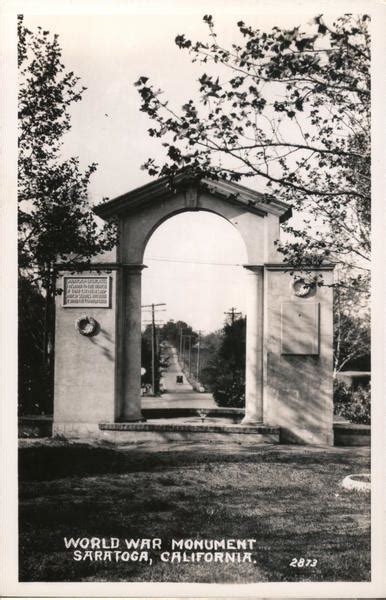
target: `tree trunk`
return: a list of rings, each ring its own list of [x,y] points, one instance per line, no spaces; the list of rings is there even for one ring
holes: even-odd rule
[[[55,285],[56,277],[54,269],[51,265],[49,268],[48,283],[46,290],[45,303],[44,328],[44,346],[43,365],[46,376],[45,396],[42,400],[41,405],[41,410],[46,414],[51,414],[53,409],[54,370],[54,352],[55,314]]]

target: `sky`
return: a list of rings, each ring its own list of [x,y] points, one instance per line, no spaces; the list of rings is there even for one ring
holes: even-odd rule
[[[248,263],[244,243],[235,227],[223,218],[208,212],[181,213],[171,218],[155,231],[147,245],[143,262],[149,267],[142,273],[143,294],[144,304],[163,302],[167,303],[166,312],[159,313],[159,318],[165,321],[165,317],[184,321],[205,333],[221,328],[226,317],[223,313],[233,306],[245,314],[245,269],[240,265]]]
[[[291,26],[307,23],[316,12],[296,12],[292,4],[281,5],[280,13],[259,9],[259,3],[247,2],[207,2],[207,9],[199,2],[126,3],[126,14],[25,14],[25,25],[34,30],[38,25],[58,35],[66,70],[73,70],[87,89],[82,100],[71,108],[72,130],[64,137],[63,156],[78,156],[83,168],[94,161],[99,164],[90,186],[90,200],[93,205],[106,197],[113,198],[148,182],[150,178],[141,166],[147,158],[160,156],[160,143],[148,136],[147,131],[151,124],[147,116],[139,111],[140,101],[134,82],[143,74],[159,86],[177,107],[196,94],[197,78],[202,72],[202,66],[191,63],[188,54],[178,49],[174,42],[176,35],[184,33],[193,39],[206,40],[208,30],[201,18],[211,9],[221,41],[226,45],[237,41],[238,32],[236,24],[240,19],[256,27]],[[183,214],[172,218],[159,227],[148,242],[144,262],[149,267],[144,270],[142,303],[165,302],[167,306],[162,319],[181,319],[206,333],[220,328],[224,321],[224,312],[233,306],[245,314],[244,271],[241,265],[247,261],[244,244],[236,230],[221,217],[200,212]]]
[[[112,198],[149,181],[149,175],[140,167],[149,156],[160,156],[160,143],[148,136],[147,130],[152,124],[148,117],[139,111],[140,97],[133,83],[143,74],[163,90],[171,105],[177,107],[196,94],[197,80],[204,68],[200,65],[191,63],[187,52],[179,50],[174,42],[176,35],[184,33],[193,39],[208,40],[208,27],[202,22],[203,10],[190,14],[81,15],[25,15],[25,24],[30,27],[40,26],[59,36],[65,66],[81,78],[81,84],[87,87],[82,101],[71,106],[72,130],[65,136],[63,151],[65,155],[77,155],[84,167],[95,161],[99,166],[90,186],[90,197],[93,202],[98,202],[104,197]],[[281,24],[290,26],[309,20],[302,15],[281,15],[280,24],[276,16],[249,15],[240,8],[236,14],[213,13],[220,40],[226,44],[237,41],[239,35],[236,23],[241,19],[260,27]]]

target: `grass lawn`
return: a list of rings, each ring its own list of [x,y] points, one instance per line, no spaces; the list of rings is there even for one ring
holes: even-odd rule
[[[293,446],[263,446],[254,449],[219,444],[196,446],[176,444],[119,447],[57,441],[23,440],[21,444],[19,461],[20,581],[156,581],[226,583],[230,582],[293,581],[368,581],[370,577],[370,498],[368,493],[344,490],[339,484],[347,474],[369,472],[369,448],[335,448],[327,449]],[[253,551],[253,561],[244,563],[182,563],[161,562],[158,550],[151,554],[154,563],[138,562],[74,561],[72,552],[64,547],[64,536],[71,537],[162,538],[163,549],[167,551],[172,539],[189,538],[200,539],[255,538],[257,542]],[[317,559],[316,567],[290,567],[293,558]]]

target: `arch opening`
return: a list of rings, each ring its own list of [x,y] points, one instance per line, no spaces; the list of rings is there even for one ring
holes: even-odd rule
[[[199,414],[194,415],[191,411],[229,406],[241,407],[243,399],[220,398],[219,381],[230,388],[232,376],[238,381],[239,395],[245,395],[245,328],[246,303],[245,290],[246,274],[243,266],[247,261],[247,253],[244,241],[234,225],[225,218],[212,212],[185,210],[171,216],[159,223],[148,238],[144,253],[144,263],[147,267],[142,274],[142,368],[141,383],[143,411],[159,408],[189,409],[184,418],[202,419]],[[154,329],[152,321],[154,303]]]
[[[247,249],[244,241],[239,231],[237,236],[230,234],[231,229],[228,226],[237,231],[237,221],[234,222],[219,212],[207,208],[191,209],[184,207],[175,210],[165,215],[157,221],[147,234],[144,245],[143,254],[144,259],[150,241],[157,235],[157,231],[165,224],[169,227],[174,223],[180,223],[181,227],[185,227],[185,229],[190,229],[191,224],[195,222],[200,224],[204,228],[212,227],[216,230],[216,223],[218,229],[222,231],[228,231],[230,239],[234,246],[237,246],[238,254],[244,253],[244,259],[247,260]],[[242,246],[243,250],[239,250]]]

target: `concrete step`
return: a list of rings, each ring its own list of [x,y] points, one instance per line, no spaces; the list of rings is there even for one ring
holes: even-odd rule
[[[153,408],[142,408],[142,414],[145,420],[154,419],[178,419],[200,417],[200,409],[192,407],[155,407]],[[216,408],[205,408],[205,419],[227,419],[231,422],[238,424],[243,418],[245,414],[244,409],[234,408]]]
[[[280,428],[260,424],[256,425],[188,423],[137,423],[102,423],[98,425],[103,439],[119,443],[126,442],[136,442],[155,441],[159,442],[182,441],[209,443],[216,441],[233,442],[250,445],[266,443],[280,443]]]

